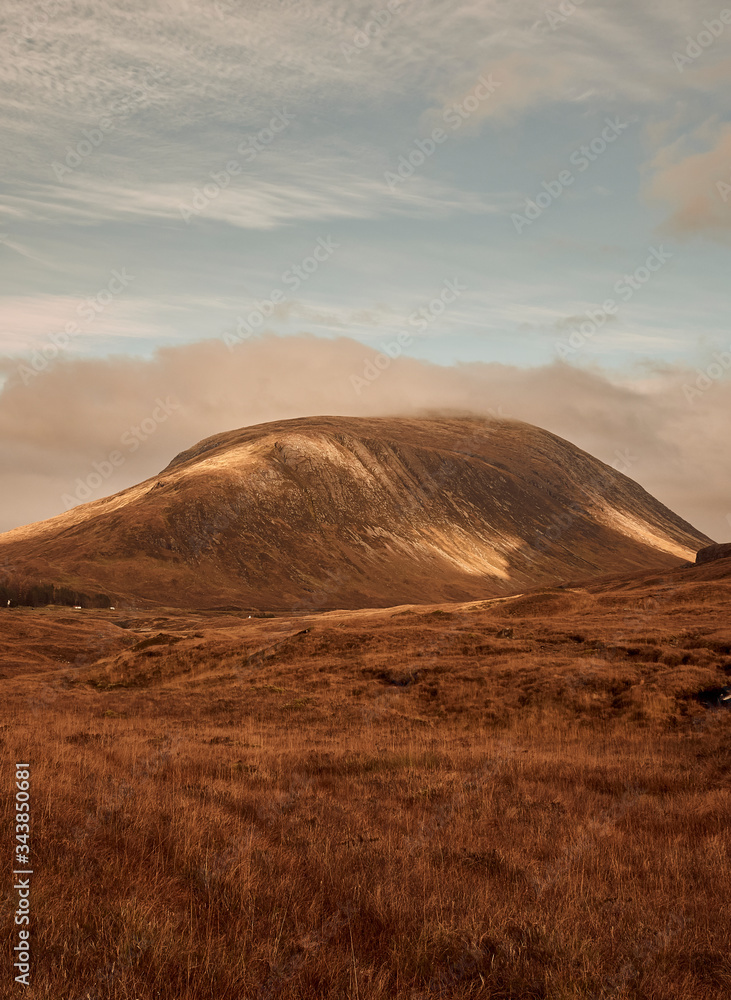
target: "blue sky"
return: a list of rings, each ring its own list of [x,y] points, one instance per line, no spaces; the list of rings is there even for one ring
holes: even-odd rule
[[[308,335],[338,347],[348,338],[372,357],[402,334],[401,363],[413,359],[459,371],[476,364],[549,372],[558,361],[656,401],[655,415],[680,407],[664,433],[689,454],[703,433],[680,390],[731,346],[728,281],[731,222],[731,12],[705,0],[560,3],[508,0],[393,2],[153,0],[87,4],[78,0],[5,0],[0,15],[2,170],[0,205],[0,411],[17,417],[16,394],[26,390],[25,406],[50,415],[59,402],[51,389],[72,364],[156,362],[160,350],[221,341],[253,316],[246,348],[270,337],[283,357],[288,339]],[[40,500],[46,452],[22,459],[7,416],[16,503],[8,527],[32,492],[34,517],[56,512],[61,491],[56,478]],[[69,434],[69,476],[105,449],[88,429],[95,416],[80,410]],[[132,403],[145,412],[134,385],[119,386],[113,400],[121,426]],[[312,412],[348,408],[323,379]],[[555,425],[578,441],[586,413],[580,409]],[[728,473],[717,489],[714,525],[724,525]],[[702,405],[727,400],[725,369]],[[226,418],[243,422],[262,416],[235,403]],[[112,491],[142,472],[131,461]],[[674,378],[672,402],[657,402]],[[26,374],[34,359],[44,378]],[[624,442],[605,441],[609,456]],[[39,437],[49,429],[38,416]]]

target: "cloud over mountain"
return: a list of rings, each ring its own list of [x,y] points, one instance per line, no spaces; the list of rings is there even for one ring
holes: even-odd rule
[[[417,416],[443,412],[522,419],[559,434],[638,481],[656,497],[711,536],[723,541],[729,531],[731,471],[728,463],[727,414],[731,408],[731,382],[719,361],[709,366],[709,372],[662,367],[628,379],[614,378],[561,363],[532,369],[477,363],[441,366],[403,356],[393,359],[346,337],[330,341],[306,335],[284,338],[268,335],[228,348],[219,340],[159,350],[151,359],[62,360],[23,384],[15,363],[5,363],[8,380],[0,397],[0,427],[4,530],[63,511],[82,481],[95,483],[91,496],[79,495],[78,500],[100,497],[155,474],[191,442],[232,427],[323,413],[338,413],[348,416]],[[108,461],[110,452],[120,452],[124,460],[98,485],[93,464]],[[154,420],[158,401],[169,398],[175,405],[165,420]]]

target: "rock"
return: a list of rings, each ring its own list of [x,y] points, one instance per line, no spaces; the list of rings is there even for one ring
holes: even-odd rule
[[[720,688],[713,688],[698,692],[693,697],[707,708],[724,708],[731,709],[731,687],[724,687]]]
[[[701,564],[710,562],[725,558],[731,557],[731,543],[722,543],[705,547],[699,550],[696,555],[696,564]]]

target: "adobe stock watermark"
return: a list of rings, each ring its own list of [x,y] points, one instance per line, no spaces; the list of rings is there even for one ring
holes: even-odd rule
[[[351,62],[353,58],[363,52],[370,44],[373,39],[382,35],[394,23],[394,17],[402,12],[406,0],[388,0],[386,7],[371,11],[369,20],[363,25],[362,29],[356,31],[353,35],[352,44],[342,43],[341,50],[347,62]]]
[[[30,983],[31,958],[30,927],[32,917],[31,896],[31,876],[34,872],[31,866],[31,845],[30,762],[15,762],[15,843],[13,861],[13,888],[19,895],[14,917],[18,943],[13,947],[14,967],[18,972],[14,979],[27,987]]]
[[[168,7],[175,9],[176,13],[189,13],[200,14],[223,21],[230,16],[239,17],[246,14],[245,7],[235,0],[193,0],[168,0]],[[296,17],[309,18],[315,15],[316,11],[312,3],[307,0],[294,0],[294,2],[283,3],[281,13],[284,18]]]
[[[23,364],[19,365],[17,370],[24,384],[28,385],[32,378],[36,377],[47,369],[51,361],[67,348],[72,339],[85,331],[74,321],[66,323],[63,332],[50,334],[47,342],[33,351],[29,365]],[[117,295],[121,294],[134,279],[134,275],[129,275],[124,267],[120,270],[115,269],[110,272],[111,277],[106,286],[101,289],[93,296],[88,297],[77,306],[76,313],[89,324],[101,314]]]
[[[546,9],[542,18],[533,25],[533,29],[545,34],[550,30],[554,32],[560,27],[564,25],[569,18],[581,7],[586,0],[562,0],[557,10],[550,9]]]
[[[212,3],[206,2],[198,2],[192,3],[187,0],[175,0],[169,4],[176,8],[178,12],[187,13],[203,14],[209,17],[215,16],[218,20],[224,20],[226,16],[237,11],[237,6],[229,0],[225,3],[218,0]]]
[[[730,175],[727,181],[719,180],[716,185],[717,190],[722,201],[726,204],[731,196],[731,177]]]
[[[540,218],[562,195],[576,180],[576,176],[570,169],[564,169],[558,174],[556,179],[542,182],[543,191],[539,192],[533,199],[526,198],[522,214],[515,212],[511,214],[511,219],[518,235]],[[583,144],[571,153],[569,161],[579,174],[584,173],[617,139],[629,126],[631,122],[620,122],[618,118],[613,119],[605,118],[605,128],[587,144]]]
[[[668,949],[670,943],[687,927],[684,913],[673,913],[661,929],[647,933],[632,948],[632,957],[627,959],[618,970],[604,981],[599,992],[592,994],[590,1000],[607,1000],[611,997],[628,996],[628,984],[640,980],[647,969],[649,963],[655,956]]]
[[[193,188],[191,205],[181,202],[178,207],[181,218],[189,225],[192,218],[201,214],[229,185],[234,177],[242,173],[242,165],[237,159],[231,159],[221,170],[209,172],[212,183],[206,183],[200,188]],[[236,149],[245,163],[250,163],[273,142],[277,135],[284,131],[296,116],[283,110],[275,113],[267,126],[259,130],[256,134],[244,136]]]
[[[396,172],[384,171],[384,178],[392,194],[399,185],[410,179],[414,174],[434,153],[437,147],[445,142],[450,134],[440,127],[435,127],[427,137],[415,139],[412,144],[414,148],[408,153],[399,157]],[[442,116],[444,122],[455,132],[471,117],[484,101],[488,100],[502,84],[490,75],[480,77],[477,84],[464,100],[445,109]]]
[[[382,372],[388,369],[393,361],[400,357],[404,349],[413,343],[414,335],[402,330],[391,342],[381,345],[383,350],[371,358],[365,360],[362,375],[350,375],[350,382],[357,395],[379,378]],[[439,293],[435,298],[410,314],[408,323],[422,332],[444,312],[448,306],[455,302],[468,287],[455,278],[445,280]]]
[[[30,41],[34,39],[40,30],[47,26],[53,18],[57,16],[59,12],[70,5],[71,0],[43,0],[43,2],[33,8],[31,17],[25,17],[22,28],[22,38],[26,41]]]
[[[287,287],[286,291],[281,288],[274,288],[266,298],[258,301],[255,307],[245,317],[237,316],[235,331],[226,331],[222,338],[230,351],[235,346],[245,341],[263,327],[265,320],[272,317],[277,306],[285,301],[290,290],[295,293],[303,283],[307,282],[323,263],[330,259],[335,250],[341,247],[329,236],[325,238],[319,237],[311,253],[298,263],[293,265],[281,275],[281,283]]]
[[[67,144],[64,161],[55,160],[51,162],[50,168],[59,182],[72,173],[101,146],[108,134],[112,131],[144,103],[152,92],[158,89],[159,81],[164,78],[165,72],[158,67],[152,67],[142,82],[138,83],[124,96],[116,100],[109,106],[108,113],[99,118],[95,126],[89,129],[81,129],[82,137],[75,145]],[[148,75],[154,77],[151,85],[147,79]]]
[[[155,401],[156,405],[152,412],[137,425],[131,425],[120,437],[120,444],[124,450],[118,448],[111,450],[105,458],[98,462],[92,462],[92,471],[84,478],[79,477],[75,480],[76,488],[73,494],[65,493],[60,497],[66,511],[90,499],[114,473],[117,469],[124,465],[129,455],[135,453],[156,431],[161,424],[167,421],[170,415],[181,408],[180,403],[168,396],[164,400],[158,397]]]
[[[603,304],[585,311],[587,319],[574,329],[567,340],[556,341],[555,347],[560,357],[566,359],[580,350],[617,314],[619,306],[615,299],[609,297]],[[668,251],[662,245],[658,248],[651,248],[646,261],[630,274],[625,274],[614,284],[614,290],[618,297],[625,303],[629,302],[636,292],[646,285],[655,273],[662,269],[674,255]]]
[[[713,354],[714,360],[703,369],[699,368],[695,370],[698,376],[693,385],[686,383],[682,386],[682,392],[687,402],[692,405],[708,391],[713,385],[724,377],[731,369],[731,343],[727,351],[722,351]]]
[[[551,544],[555,543],[579,521],[587,515],[586,506],[577,501],[572,501],[562,510],[553,516],[549,524],[537,531],[531,544],[524,554],[525,559],[530,565],[547,552]],[[618,447],[614,453],[614,457],[610,467],[623,475],[628,475],[633,467],[640,459],[627,448],[621,451]],[[586,496],[596,490],[603,493],[607,484],[607,475],[601,467],[592,477],[582,483],[583,490]]]
[[[716,40],[724,33],[726,28],[731,22],[731,9],[726,8],[720,11],[717,18],[702,21],[703,29],[695,37],[685,36],[687,44],[684,53],[675,51],[672,57],[675,65],[679,72],[684,72],[686,66],[690,65],[714,44]]]

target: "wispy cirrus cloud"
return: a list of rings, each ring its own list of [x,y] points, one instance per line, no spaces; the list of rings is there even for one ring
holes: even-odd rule
[[[173,332],[151,321],[151,302],[126,295],[111,303],[108,309],[89,308],[88,301],[95,296],[50,295],[34,296],[7,296],[0,299],[0,351],[19,356],[19,364],[23,356],[48,343],[49,337],[65,330],[69,324],[76,328],[69,341],[71,353],[84,339],[93,338],[97,344],[105,339],[115,340],[124,338],[143,339],[150,337],[164,338]]]
[[[247,229],[270,229],[300,220],[369,219],[390,215],[412,215],[455,212],[492,213],[500,210],[508,199],[503,196],[487,197],[478,193],[460,190],[423,177],[416,178],[408,185],[391,191],[376,172],[369,176],[342,161],[321,161],[316,169],[297,171],[284,166],[277,181],[262,176],[232,177],[224,188],[213,180],[211,171],[175,181],[151,180],[146,184],[129,185],[121,176],[116,180],[77,173],[61,182],[28,183],[22,192],[6,194],[0,217],[45,222],[70,222],[81,225],[111,220],[122,221],[141,219],[174,220],[181,225],[212,220]],[[196,212],[194,206],[204,190],[214,193],[202,198],[203,210]]]
[[[502,98],[515,113],[580,94],[645,102],[664,102],[672,92],[699,85],[703,74],[678,75],[671,53],[704,17],[718,13],[712,0],[671,8],[649,0],[641,5],[584,3],[564,23],[548,21],[544,0],[515,4],[475,0],[455,5],[442,0],[419,4],[406,0],[390,28],[373,36],[361,57],[346,62],[342,49],[371,17],[374,5],[362,0],[344,6],[332,0],[317,0],[302,17],[302,5],[288,0],[257,0],[250,4],[153,2],[97,3],[92,10],[79,0],[60,0],[52,6],[41,0],[8,0],[3,6],[4,34],[0,42],[4,95],[0,107],[4,127],[35,146],[68,135],[72,122],[88,125],[137,88],[145,89],[144,112],[171,132],[213,116],[219,123],[252,124],[266,117],[274,106],[288,101],[304,112],[384,106],[410,100],[415,90],[447,99],[485,72],[503,67],[514,83],[513,95]],[[709,54],[702,70],[717,64],[721,52]],[[552,89],[552,79],[568,85]]]

